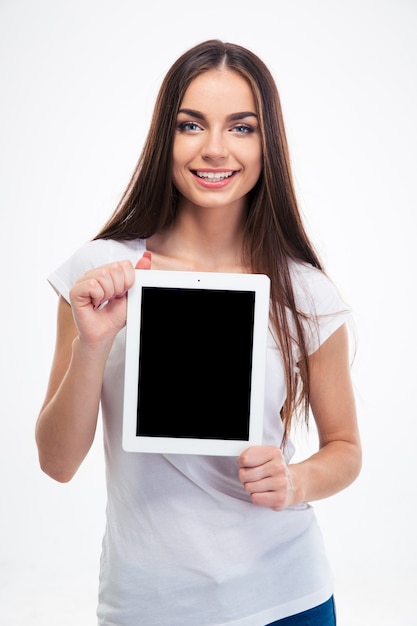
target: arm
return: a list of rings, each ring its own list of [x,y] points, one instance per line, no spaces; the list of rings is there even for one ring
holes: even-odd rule
[[[88,272],[75,283],[70,293],[71,306],[60,296],[58,308],[57,335],[55,351],[46,396],[37,421],[35,434],[41,468],[53,478],[61,482],[67,482],[72,478],[88,452],[93,442],[97,423],[105,364],[116,335],[126,323],[126,292],[134,282],[134,268],[128,260],[107,265]],[[136,267],[150,268],[150,254],[146,253]],[[108,303],[102,310],[97,307],[106,299]]]
[[[361,463],[361,449],[348,356],[348,340],[346,326],[341,326],[310,358],[311,409],[317,426],[319,438],[319,451],[301,462],[287,465],[280,450],[272,446],[255,446],[244,451],[239,458],[239,477],[255,503],[278,510],[304,502],[317,500],[333,495],[351,484],[359,474]]]

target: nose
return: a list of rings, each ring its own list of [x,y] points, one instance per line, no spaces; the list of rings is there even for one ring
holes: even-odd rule
[[[203,158],[206,160],[216,160],[223,159],[227,156],[228,152],[227,142],[223,132],[220,130],[211,130],[207,132],[207,133],[203,147]]]

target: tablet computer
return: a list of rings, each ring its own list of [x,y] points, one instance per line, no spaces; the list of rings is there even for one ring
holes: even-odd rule
[[[266,348],[268,327],[270,283],[269,278],[262,274],[215,273],[181,271],[135,270],[135,282],[127,297],[126,346],[122,443],[124,451],[137,452],[223,455],[238,455],[248,446],[262,444]]]

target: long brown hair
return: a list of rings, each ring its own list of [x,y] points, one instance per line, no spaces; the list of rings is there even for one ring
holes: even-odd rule
[[[251,86],[256,102],[262,140],[263,166],[259,180],[249,194],[244,239],[244,261],[254,273],[265,273],[271,278],[271,322],[285,365],[287,397],[281,412],[285,432],[284,441],[290,430],[292,419],[300,410],[307,423],[309,411],[309,372],[306,345],[300,313],[296,307],[289,267],[289,259],[305,262],[322,270],[322,265],[303,225],[294,190],[287,142],[278,90],[271,73],[262,60],[242,46],[217,40],[209,40],[195,46],[179,57],[169,70],[163,81],[157,97],[148,135],[133,175],[112,216],[95,238],[125,240],[148,237],[170,225],[175,218],[178,196],[172,181],[172,152],[177,114],[185,92],[192,80],[203,72],[221,67],[227,67],[244,77]],[[295,337],[291,335],[288,319],[288,310],[295,324]],[[294,340],[298,345],[300,361],[296,364],[294,354]]]

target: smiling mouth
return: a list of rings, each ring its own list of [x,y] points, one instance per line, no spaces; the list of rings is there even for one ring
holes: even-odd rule
[[[230,178],[236,172],[232,171],[228,171],[210,172],[195,170],[192,172],[199,178],[204,180],[216,182],[224,180]]]

